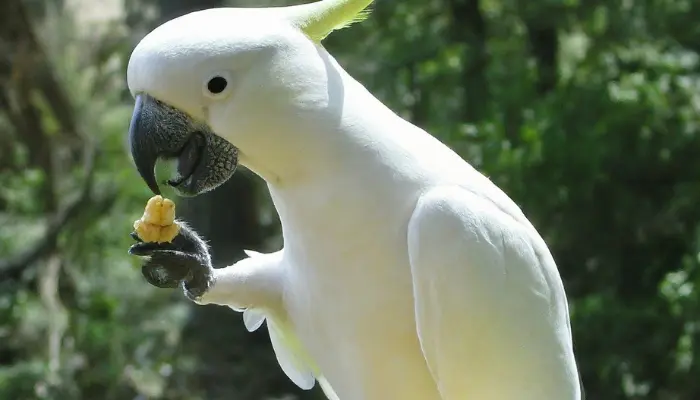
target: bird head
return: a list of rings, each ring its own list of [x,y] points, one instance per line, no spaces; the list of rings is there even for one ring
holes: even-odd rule
[[[137,171],[155,194],[161,193],[155,175],[156,162],[161,159],[177,159],[177,173],[167,182],[180,196],[194,196],[218,187],[232,176],[239,162],[263,165],[277,153],[287,151],[297,140],[285,125],[301,118],[314,118],[314,111],[329,107],[329,80],[319,43],[331,32],[364,18],[366,8],[373,0],[322,0],[314,3],[285,7],[255,8],[215,8],[191,13],[164,23],[145,36],[132,52],[128,65],[127,78],[129,89],[135,99],[135,106],[129,130],[129,145]]]

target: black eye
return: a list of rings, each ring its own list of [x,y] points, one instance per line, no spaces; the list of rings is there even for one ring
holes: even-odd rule
[[[215,94],[219,94],[224,91],[227,86],[227,80],[224,78],[220,76],[216,76],[212,78],[211,78],[207,84],[207,88],[211,93]]]

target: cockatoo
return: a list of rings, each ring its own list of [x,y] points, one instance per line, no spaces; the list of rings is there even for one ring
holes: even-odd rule
[[[243,312],[245,326],[252,331],[266,321],[272,345],[282,370],[302,389],[311,389],[317,381],[331,400],[580,400],[581,394],[565,289],[548,246],[517,205],[502,190],[436,138],[392,112],[346,72],[320,43],[329,33],[363,18],[371,0],[323,0],[298,6],[261,8],[219,8],[196,12],[168,21],[144,37],[130,56],[126,80],[136,103],[129,134],[134,165],[154,193],[160,193],[154,170],[157,159],[178,159],[177,175],[168,182],[182,196],[193,196],[214,188],[230,178],[239,162],[266,181],[281,222],[284,248],[268,254],[248,252],[248,257],[230,266],[213,269],[206,243],[184,223],[172,244],[134,243],[129,252],[145,258],[142,271],[148,282],[159,287],[183,287],[187,296],[198,304],[217,304]]]

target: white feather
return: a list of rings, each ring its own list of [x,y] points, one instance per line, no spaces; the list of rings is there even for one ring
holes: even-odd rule
[[[264,254],[253,250],[245,249],[243,251],[249,258],[258,257],[264,255]]]
[[[317,379],[321,388],[323,392],[329,400],[340,400],[338,396],[333,389],[330,384],[324,376],[318,376]]]
[[[260,326],[264,323],[265,319],[265,315],[261,312],[253,309],[247,309],[243,311],[243,316],[244,324],[246,328],[249,332],[253,332],[260,328]]]
[[[302,389],[307,390],[312,389],[315,383],[315,378],[311,367],[307,362],[298,341],[289,330],[268,319],[268,329],[273,349],[274,349],[278,363],[289,379]]]

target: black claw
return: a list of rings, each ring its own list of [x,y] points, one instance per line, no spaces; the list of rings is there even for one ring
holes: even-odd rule
[[[150,243],[140,242],[133,245],[129,248],[129,254],[137,256],[148,256],[152,255],[152,253],[160,248],[160,245],[157,243]]]
[[[140,243],[144,242],[143,241],[138,235],[135,231],[133,232],[131,232],[130,235],[134,240]]]

